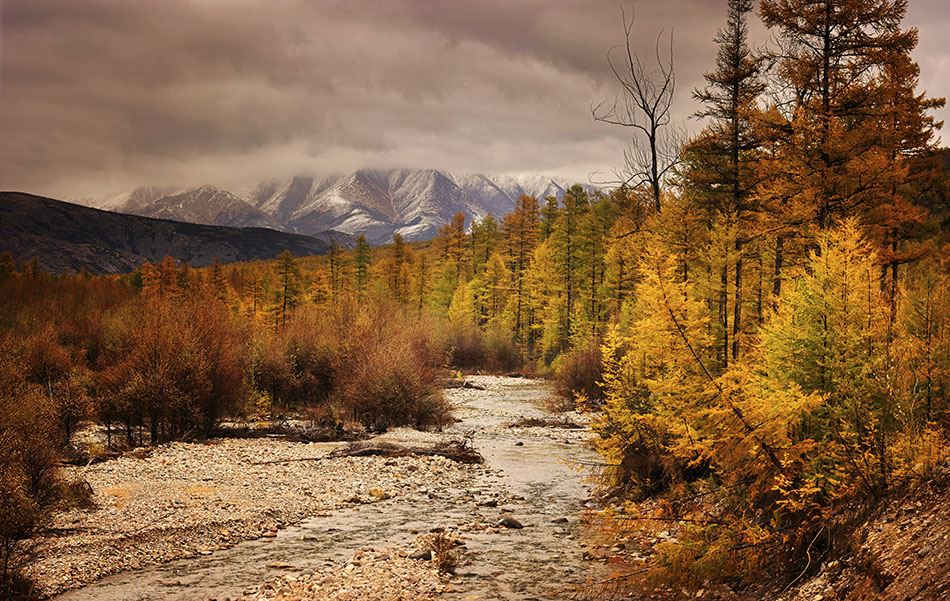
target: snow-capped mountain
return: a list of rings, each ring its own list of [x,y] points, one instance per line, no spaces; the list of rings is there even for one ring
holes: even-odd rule
[[[192,223],[238,227],[263,227],[282,231],[286,229],[281,223],[230,192],[211,186],[203,186],[198,188],[187,190],[181,190],[153,188],[139,188],[127,196],[125,201],[111,207],[104,205],[99,206],[114,211],[161,219],[167,219]]]
[[[163,190],[155,188],[142,188],[124,196],[114,196],[96,203],[85,203],[111,210],[167,219],[218,225],[266,227],[313,236],[331,230],[354,236],[362,234],[373,244],[387,243],[397,232],[407,240],[422,240],[434,237],[439,227],[449,221],[458,211],[466,214],[470,220],[479,220],[490,213],[498,219],[512,211],[518,198],[523,194],[542,199],[552,195],[561,198],[568,184],[559,184],[549,177],[536,175],[510,176],[452,173],[435,170],[392,169],[388,170],[359,170],[347,175],[320,177],[299,176],[283,181],[269,181],[237,194],[208,186],[187,190]]]

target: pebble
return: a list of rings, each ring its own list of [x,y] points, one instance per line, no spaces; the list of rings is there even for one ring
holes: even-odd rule
[[[521,529],[525,526],[518,520],[512,516],[503,516],[498,521],[499,525],[503,526],[510,529]]]
[[[266,438],[260,439],[222,439],[210,444],[174,442],[157,447],[144,459],[127,456],[89,466],[64,468],[66,479],[84,479],[92,486],[97,507],[90,511],[72,510],[56,515],[52,527],[65,528],[78,523],[84,527],[65,536],[37,539],[38,558],[28,570],[44,595],[51,596],[118,572],[208,554],[247,539],[277,537],[278,529],[343,506],[346,499],[355,498],[359,503],[376,502],[395,494],[404,495],[426,492],[442,496],[449,490],[465,491],[483,467],[459,464],[441,457],[360,457],[324,458],[333,445],[310,445]],[[383,438],[427,441],[437,435],[412,431],[395,430]]]
[[[258,589],[246,590],[242,601],[292,601],[357,601],[362,600],[385,601],[434,601],[449,589],[440,578],[435,565],[425,562],[415,561],[406,556],[411,545],[419,545],[421,540],[411,544],[381,552],[387,560],[364,564],[355,558],[344,564],[331,563],[318,572],[308,572],[296,576],[282,575],[261,585]]]

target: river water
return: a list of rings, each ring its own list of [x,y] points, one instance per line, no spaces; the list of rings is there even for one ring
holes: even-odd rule
[[[550,417],[540,404],[552,392],[546,383],[527,379],[475,376],[468,381],[485,390],[466,388],[446,391],[460,421],[447,430],[448,435],[469,435],[475,448],[485,457],[487,468],[470,489],[447,495],[414,495],[334,511],[331,517],[316,517],[280,532],[276,538],[246,541],[212,555],[176,561],[164,565],[111,576],[96,583],[58,596],[57,601],[190,601],[239,597],[280,572],[316,570],[334,561],[346,560],[364,546],[382,547],[405,542],[437,525],[454,526],[481,521],[496,521],[504,510],[526,526],[522,529],[467,533],[466,547],[475,554],[472,563],[461,568],[444,599],[568,599],[581,597],[588,582],[600,579],[604,568],[583,559],[583,508],[589,493],[585,472],[576,466],[596,460],[596,454],[581,443],[587,433],[553,428],[521,430],[506,425],[522,417]],[[482,500],[497,497],[500,507],[486,507]]]

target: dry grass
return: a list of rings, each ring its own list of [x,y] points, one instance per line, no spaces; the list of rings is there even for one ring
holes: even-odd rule
[[[458,568],[471,562],[473,558],[473,553],[465,549],[459,538],[442,530],[440,530],[429,535],[426,540],[426,544],[432,552],[439,574],[455,574]]]

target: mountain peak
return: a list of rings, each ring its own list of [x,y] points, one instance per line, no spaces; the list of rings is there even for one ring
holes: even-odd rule
[[[511,212],[520,196],[527,195],[541,199],[552,195],[561,198],[568,184],[555,182],[553,178],[537,174],[494,175],[442,171],[435,169],[367,169],[320,177],[301,174],[282,180],[268,180],[237,194],[209,185],[192,188],[140,188],[122,198],[113,197],[103,208],[147,216],[214,225],[265,227],[304,234],[313,234],[330,230],[354,236],[362,234],[373,244],[388,243],[396,232],[408,240],[421,240],[435,237],[439,227],[461,211],[471,221],[480,220],[490,213],[498,219]]]

